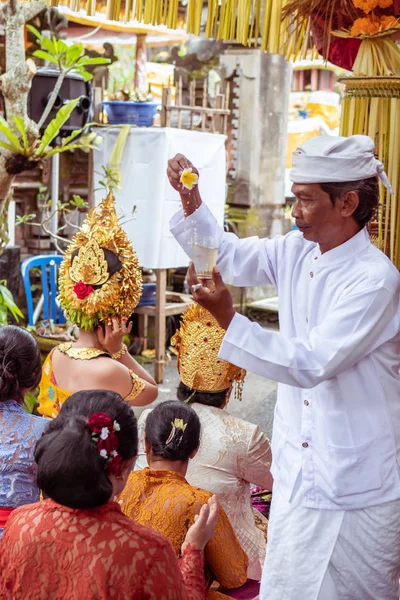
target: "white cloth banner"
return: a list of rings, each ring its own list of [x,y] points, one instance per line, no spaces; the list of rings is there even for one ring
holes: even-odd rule
[[[173,237],[169,230],[169,220],[180,207],[179,195],[170,185],[166,175],[167,161],[179,152],[186,155],[199,170],[200,174],[199,184],[202,195],[207,201],[208,206],[222,226],[223,222],[226,190],[225,184],[226,174],[225,135],[169,128],[136,128],[132,127],[125,146],[121,167],[122,175],[122,186],[115,194],[118,214],[128,217],[132,214],[132,209],[136,205],[135,217],[123,226],[138,255],[141,266],[145,268],[176,268],[188,265],[189,259]],[[98,189],[98,183],[102,178],[102,167],[107,165],[117,137],[120,131],[120,127],[107,127],[94,130],[104,139],[99,150],[94,151],[94,176],[95,200],[96,206],[104,196],[104,189]]]

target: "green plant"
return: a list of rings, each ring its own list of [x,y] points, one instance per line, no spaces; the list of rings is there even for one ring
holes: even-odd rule
[[[42,160],[50,157],[57,153],[65,152],[69,150],[80,149],[87,150],[97,147],[97,136],[88,136],[75,143],[70,143],[92,125],[91,123],[80,129],[75,130],[72,134],[62,140],[61,145],[53,148],[51,146],[52,142],[56,139],[59,134],[60,130],[68,120],[79,102],[79,98],[71,100],[59,109],[55,117],[47,126],[41,138],[37,139],[32,144],[29,140],[23,119],[14,115],[14,122],[20,134],[20,138],[15,134],[10,125],[4,118],[0,117],[0,130],[7,139],[7,141],[0,140],[0,147],[5,149],[13,154],[9,159],[9,167],[14,155],[25,157],[27,163],[31,162],[33,166]]]
[[[23,314],[20,310],[15,302],[12,294],[8,288],[6,280],[0,280],[0,325],[7,325],[10,314],[13,316],[17,323],[18,323],[21,318],[25,318]]]
[[[35,407],[37,403],[37,395],[39,390],[37,389],[33,392],[31,391],[26,393],[24,397],[24,407],[25,411],[31,414],[34,412]]]

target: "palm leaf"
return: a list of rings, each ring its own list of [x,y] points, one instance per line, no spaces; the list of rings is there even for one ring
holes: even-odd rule
[[[11,130],[8,123],[4,118],[0,117],[0,130],[8,139],[13,147],[14,152],[23,154],[23,149],[17,136]]]
[[[52,142],[58,135],[61,128],[68,120],[79,102],[80,98],[75,99],[70,101],[58,110],[56,117],[52,120],[46,128],[43,135],[39,146],[35,153],[36,156],[41,156]]]
[[[29,146],[27,135],[25,127],[24,120],[20,117],[16,115],[14,117],[14,122],[17,128],[21,135],[21,138],[23,142],[23,146],[25,150],[27,150]]]

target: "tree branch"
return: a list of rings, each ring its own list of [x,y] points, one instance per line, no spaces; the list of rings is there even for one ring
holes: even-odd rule
[[[42,115],[38,124],[38,129],[41,130],[46,120],[54,106],[56,100],[60,90],[61,90],[62,84],[67,73],[65,70],[61,70],[54,88],[51,94],[44,111]]]
[[[21,6],[25,22],[28,22],[36,16],[46,8],[45,0],[34,0],[30,2],[26,2]]]

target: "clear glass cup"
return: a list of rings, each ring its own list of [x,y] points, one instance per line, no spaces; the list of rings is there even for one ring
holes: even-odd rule
[[[212,279],[212,270],[216,264],[218,251],[218,240],[217,236],[202,236],[195,232],[192,239],[192,258],[197,274],[200,279]]]

